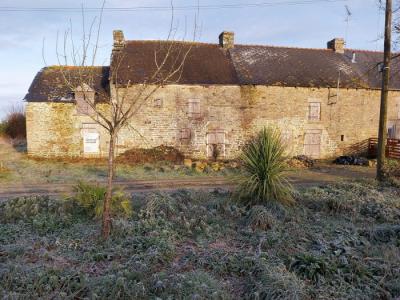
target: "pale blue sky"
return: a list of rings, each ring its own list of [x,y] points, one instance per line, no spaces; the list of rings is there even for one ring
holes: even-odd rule
[[[345,4],[349,7],[353,14],[349,24],[347,43],[348,48],[380,50],[383,44],[382,40],[375,41],[381,34],[383,26],[383,15],[378,9],[377,0],[353,0],[330,2],[318,0],[307,1],[302,0],[200,0],[200,5],[210,5],[297,2],[314,2],[310,4],[294,5],[284,4],[280,5],[222,9],[200,9],[201,32],[200,41],[216,43],[220,32],[224,30],[234,31],[236,35],[236,43],[249,44],[283,45],[288,46],[322,48],[326,47],[326,42],[334,37],[346,37]],[[57,30],[62,32],[68,28],[71,19],[74,31],[78,33],[81,27],[81,12],[61,12],[3,11],[2,7],[33,8],[80,8],[82,4],[86,7],[101,7],[101,0],[34,0],[0,0],[0,59],[1,63],[0,80],[0,119],[8,107],[14,103],[21,103],[35,74],[43,67],[42,48],[48,65],[56,64],[55,51]],[[120,29],[124,31],[126,39],[163,39],[167,36],[170,17],[170,11],[139,10],[126,12],[105,11],[101,30],[100,47],[97,64],[107,64],[112,44],[112,29]],[[170,0],[108,0],[105,7],[169,6]],[[176,10],[176,20],[182,30],[186,19],[188,24],[193,24],[194,10]],[[196,1],[174,0],[174,7],[196,5]],[[96,14],[87,12],[86,17],[88,23]],[[44,49],[42,46],[45,37]]]

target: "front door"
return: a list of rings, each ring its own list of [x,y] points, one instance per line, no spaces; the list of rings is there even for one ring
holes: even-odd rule
[[[321,137],[322,130],[309,130],[305,132],[304,143],[304,154],[309,157],[314,158],[320,158]]]

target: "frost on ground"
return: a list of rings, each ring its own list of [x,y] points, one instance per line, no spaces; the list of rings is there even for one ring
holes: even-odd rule
[[[289,209],[275,204],[247,209],[232,202],[229,194],[220,190],[205,192],[182,190],[169,193],[149,193],[133,196],[133,215],[127,219],[114,220],[112,238],[105,242],[98,237],[99,223],[62,202],[47,198],[17,199],[0,204],[0,298],[57,298],[184,299],[386,299],[400,297],[400,190],[393,186],[379,186],[372,182],[350,182],[309,189],[296,193],[297,205]]]

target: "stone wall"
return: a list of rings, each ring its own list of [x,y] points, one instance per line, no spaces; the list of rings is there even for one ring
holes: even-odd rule
[[[366,139],[377,136],[379,112],[380,92],[376,90],[341,89],[338,94],[336,89],[318,88],[303,88],[252,86],[186,86],[170,85],[161,88],[144,104],[139,107],[138,112],[127,127],[123,128],[118,139],[118,149],[120,153],[133,147],[149,148],[161,145],[173,146],[179,149],[187,155],[197,158],[206,158],[211,149],[207,147],[207,133],[224,132],[224,145],[221,149],[221,154],[228,159],[236,157],[247,140],[264,126],[272,125],[278,127],[288,145],[288,155],[304,154],[305,135],[309,133],[320,132],[320,157],[324,158],[358,150]],[[82,133],[87,124],[94,123],[87,117],[78,115],[74,103],[38,103],[30,102],[27,106],[28,150],[30,155],[45,156],[83,156]],[[398,119],[400,106],[400,92],[390,92],[388,121]],[[321,112],[319,120],[313,121],[309,120],[309,103],[320,103]],[[100,156],[106,155],[108,136],[98,125],[96,129],[100,134]],[[135,88],[131,88],[127,95],[133,95]],[[197,106],[188,103],[199,103],[199,111]]]

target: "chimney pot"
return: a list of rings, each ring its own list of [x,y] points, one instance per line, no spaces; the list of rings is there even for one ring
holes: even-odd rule
[[[234,48],[234,32],[223,31],[219,36],[219,45],[224,49],[229,49]]]
[[[113,33],[113,44],[114,50],[120,50],[125,47],[125,42],[124,35],[122,30],[114,30]]]
[[[343,38],[334,38],[334,39],[328,42],[327,44],[327,48],[332,50],[337,53],[343,54],[344,52],[345,46],[345,42]]]

